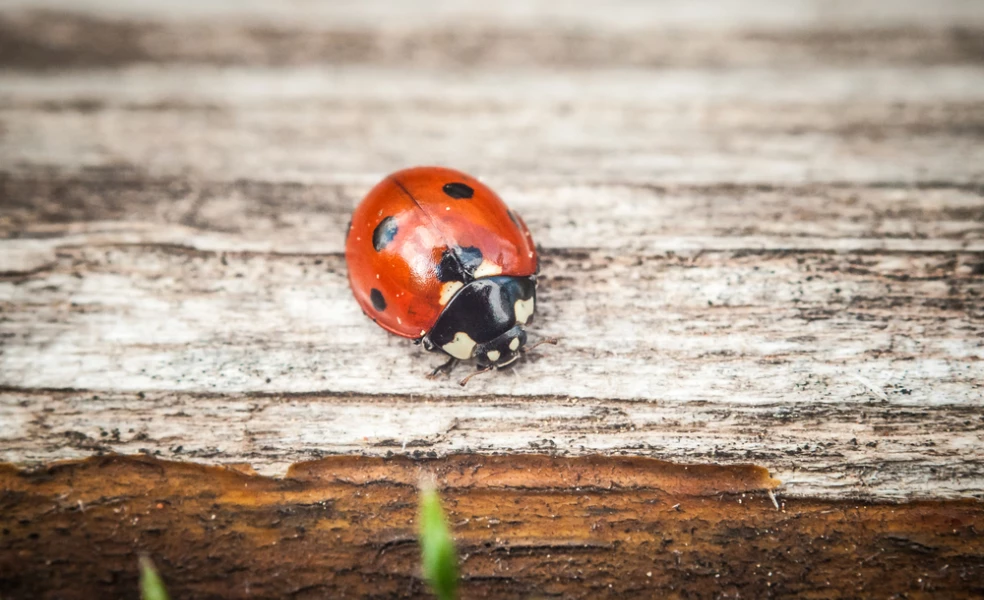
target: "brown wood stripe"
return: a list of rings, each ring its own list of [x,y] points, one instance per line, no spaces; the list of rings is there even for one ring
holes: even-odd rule
[[[404,482],[432,469],[452,477],[477,477],[516,485],[451,486],[443,493],[462,559],[463,592],[466,597],[527,597],[531,594],[577,598],[714,596],[725,593],[747,597],[788,596],[890,596],[971,598],[983,593],[984,563],[978,532],[984,527],[984,512],[977,502],[929,502],[894,505],[778,498],[778,510],[761,490],[761,475],[749,470],[695,469],[677,479],[679,486],[525,487],[538,473],[527,461],[516,466],[475,456],[434,461],[328,459],[317,465],[318,478],[274,480],[226,470],[140,458],[105,457],[24,473],[7,466],[0,470],[0,587],[9,598],[131,596],[136,593],[136,557],[145,552],[155,560],[174,597],[210,596],[291,597],[424,597],[415,538],[415,488]],[[704,495],[697,490],[726,474],[751,483],[749,491]],[[550,472],[575,482],[585,468],[585,461],[553,459]],[[644,472],[659,477],[669,466],[632,459]],[[626,460],[593,459],[618,472]],[[345,473],[362,474],[367,467],[370,481],[351,481]],[[609,470],[596,463],[586,475]]]

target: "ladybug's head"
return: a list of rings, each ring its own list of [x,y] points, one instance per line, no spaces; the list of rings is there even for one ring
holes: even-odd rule
[[[482,368],[491,367],[500,369],[513,365],[519,358],[527,340],[527,336],[521,325],[516,325],[498,337],[484,344],[476,345],[475,354],[478,365]]]

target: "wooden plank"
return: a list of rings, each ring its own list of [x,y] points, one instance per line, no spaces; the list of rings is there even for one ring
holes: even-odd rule
[[[8,390],[0,396],[2,459],[27,466],[103,453],[138,453],[213,464],[248,464],[260,474],[282,478],[294,463],[334,454],[433,456],[502,453],[550,453],[556,455],[651,456],[692,464],[764,464],[781,483],[784,497],[861,498],[899,501],[921,498],[982,498],[984,453],[979,442],[984,428],[979,407],[902,405],[865,396],[865,385],[856,382],[855,397],[842,402],[737,404],[725,401],[689,401],[628,402],[595,398],[482,396],[450,399],[421,395],[409,403],[403,396],[371,396],[340,393],[205,393]]]
[[[728,593],[751,597],[822,595],[832,597],[937,596],[966,599],[980,595],[984,561],[979,536],[984,520],[979,503],[956,502],[895,505],[780,499],[778,510],[762,491],[770,482],[754,469],[685,468],[637,459],[512,459],[474,456],[422,461],[339,458],[297,468],[290,480],[273,480],[220,469],[143,459],[101,458],[30,473],[0,469],[0,498],[7,516],[0,552],[0,588],[14,597],[128,597],[136,588],[136,552],[148,553],[156,562],[174,597],[241,596],[314,598],[355,596],[424,597],[418,573],[414,483],[421,472],[434,472],[441,485],[462,559],[463,597],[526,598],[531,592],[567,598],[702,597]]]
[[[41,271],[26,273],[35,263],[13,263],[3,287],[8,339],[2,361],[6,384],[19,386],[5,397],[5,459],[32,463],[108,450],[157,452],[199,460],[252,463],[261,472],[281,475],[292,462],[327,452],[485,451],[628,452],[693,461],[756,462],[769,466],[792,494],[889,498],[974,496],[982,490],[978,410],[981,394],[981,190],[956,186],[555,186],[520,183],[503,190],[547,245],[539,334],[562,336],[562,346],[510,376],[472,382],[470,389],[422,379],[426,354],[377,330],[359,314],[346,289],[340,243],[350,208],[366,186],[152,179],[126,170],[75,176],[39,173],[5,177],[3,189],[12,202],[4,227],[18,235],[3,244],[38,248]],[[344,392],[365,393],[365,381],[373,381],[372,392],[430,396],[423,410],[398,399],[347,399]],[[30,392],[37,386],[90,389],[70,395]],[[943,423],[954,433],[941,446],[936,433]],[[383,381],[374,372],[380,362],[394,366]],[[464,398],[434,404],[434,395]],[[602,209],[597,197],[620,202]],[[572,332],[567,324],[580,321],[585,330]],[[172,397],[166,390],[198,391]]]
[[[942,184],[824,185],[654,185],[538,183],[508,178],[488,181],[537,231],[537,242],[547,249],[592,249],[655,254],[692,254],[698,251],[805,251],[976,252],[984,250],[984,187]],[[0,223],[3,246],[8,249],[7,272],[31,270],[35,262],[17,263],[10,251],[19,246],[44,251],[41,262],[53,262],[59,246],[134,244],[181,245],[201,251],[268,252],[303,255],[340,254],[351,210],[374,181],[363,176],[364,183],[308,184],[246,180],[218,182],[188,178],[151,178],[136,170],[103,169],[71,174],[36,169],[15,174],[0,173],[0,191],[6,199]]]
[[[483,392],[543,395],[562,388],[570,396],[678,400],[728,399],[736,403],[851,396],[857,388],[856,374],[876,382],[880,393],[897,385],[911,390],[900,403],[978,403],[982,363],[980,254],[842,256],[820,253],[706,252],[696,257],[652,256],[580,251],[545,255],[535,335],[561,338],[561,345],[507,376],[485,378]],[[136,246],[61,248],[56,263],[36,273],[2,282],[0,301],[4,302],[8,340],[2,362],[5,383],[12,386],[101,389],[111,380],[115,389],[264,390],[266,378],[277,378],[276,390],[303,392],[320,390],[469,395],[472,390],[420,378],[429,359],[409,341],[388,336],[361,315],[348,290],[342,257],[197,252],[178,247]],[[809,388],[795,391],[809,374],[827,382],[817,397]],[[374,376],[381,362],[393,370],[385,380]]]
[[[778,30],[817,27],[835,29],[893,27],[931,28],[982,24],[984,17],[973,0],[938,0],[930,4],[917,0],[858,0],[851,2],[831,2],[827,0],[698,0],[666,0],[655,11],[647,0],[614,0],[603,12],[590,0],[509,0],[492,4],[470,3],[450,3],[440,0],[422,0],[411,5],[385,0],[364,0],[360,2],[326,3],[313,0],[289,0],[275,4],[256,0],[184,0],[132,3],[125,0],[3,0],[0,7],[5,12],[66,13],[110,20],[140,22],[203,22],[270,24],[302,28],[330,25],[345,28],[422,28],[435,25],[466,25],[478,23],[501,27],[552,29],[578,29],[590,31],[625,31],[647,26],[712,31],[751,28]]]
[[[116,72],[0,78],[0,117],[6,130],[0,160],[5,165],[40,165],[64,169],[131,165],[152,176],[194,175],[209,180],[251,179],[322,182],[383,173],[414,164],[452,164],[476,174],[557,182],[688,183],[923,182],[980,183],[984,178],[984,152],[980,137],[984,99],[984,68],[958,67],[892,69],[875,67],[808,70],[691,70],[663,72],[659,77],[641,72],[481,71],[465,75],[440,70],[408,71],[367,67],[278,69],[146,68]]]
[[[62,11],[8,10],[0,13],[0,64],[20,69],[98,67],[151,63],[242,64],[262,65],[361,64],[420,67],[469,68],[549,66],[591,69],[609,66],[656,68],[691,66],[756,66],[877,63],[916,65],[979,64],[984,51],[979,41],[984,22],[978,13],[949,23],[944,9],[942,22],[917,14],[905,15],[894,10],[846,25],[820,16],[787,25],[764,20],[716,25],[713,19],[674,23],[661,18],[666,12],[649,10],[632,24],[577,24],[533,11],[517,20],[482,16],[457,18],[443,10],[430,14],[413,5],[414,18],[395,12],[364,22],[348,4],[345,11],[325,14],[313,9],[303,21],[249,13],[239,8],[190,20],[188,14],[111,15],[104,12],[88,13],[63,5]]]
[[[730,241],[719,233],[751,216],[716,210],[686,233],[741,248],[677,254],[633,251],[635,240],[616,235],[618,220],[581,240],[622,239],[627,247],[614,250],[560,248],[546,252],[538,334],[560,336],[562,345],[510,374],[473,382],[468,389],[422,378],[429,357],[410,344],[387,336],[362,317],[347,291],[342,257],[336,253],[287,254],[235,249],[223,252],[161,245],[160,231],[209,246],[219,236],[235,240],[341,239],[350,199],[344,189],[216,183],[185,197],[190,186],[164,182],[122,194],[133,222],[112,220],[118,209],[99,200],[102,183],[65,185],[70,194],[48,194],[38,181],[10,180],[6,188],[25,200],[42,194],[55,204],[20,203],[19,230],[43,234],[55,261],[32,273],[10,274],[0,288],[5,314],[4,383],[18,387],[5,397],[4,458],[17,462],[80,456],[97,449],[161,451],[230,462],[250,461],[264,473],[281,474],[292,461],[323,452],[384,453],[422,447],[443,453],[465,449],[485,451],[630,452],[692,460],[757,461],[772,468],[793,494],[895,498],[974,496],[982,489],[979,410],[983,377],[981,251],[879,252],[856,247],[892,218],[935,224],[929,244],[970,243],[979,237],[980,192],[962,189],[823,188],[831,217],[813,218],[811,190],[742,189],[756,201],[741,203],[771,213],[770,202],[803,194],[801,220],[791,219],[768,238],[781,249],[801,226],[833,248],[842,241],[854,251],[832,255],[827,249],[752,251],[741,231]],[[630,206],[652,205],[646,223],[668,213],[692,215],[697,206],[727,205],[735,190],[623,188]],[[530,203],[529,221],[536,231],[550,232],[552,215],[574,213],[561,201],[582,202],[578,189]],[[364,399],[352,406],[345,393],[410,394],[410,402]],[[835,216],[859,203],[867,208],[848,231]],[[63,208],[84,211],[93,223],[58,223]],[[417,407],[414,396],[464,398]],[[30,392],[39,387],[90,390],[68,395]],[[940,446],[936,428],[949,421],[952,435]],[[613,210],[623,224],[645,213]],[[198,427],[224,419],[229,430]],[[123,438],[104,439],[125,423]],[[379,378],[379,364],[389,364],[387,377]],[[727,425],[707,428],[724,414]],[[133,395],[158,391],[149,401]],[[194,392],[169,399],[168,391]]]

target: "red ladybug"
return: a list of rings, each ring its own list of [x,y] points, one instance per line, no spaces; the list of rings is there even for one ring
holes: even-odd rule
[[[488,187],[467,174],[447,168],[421,167],[394,172],[374,187],[356,208],[345,241],[350,286],[363,311],[385,330],[400,336],[415,339],[430,351],[442,351],[452,358],[433,372],[449,371],[457,361],[475,358],[482,370],[507,367],[518,359],[527,339],[524,327],[530,324],[534,313],[538,259],[533,239],[524,222]]]

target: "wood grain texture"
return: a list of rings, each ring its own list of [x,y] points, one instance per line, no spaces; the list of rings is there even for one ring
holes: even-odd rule
[[[388,337],[365,320],[348,291],[340,245],[357,187],[243,183],[198,185],[184,180],[132,180],[104,173],[88,178],[8,178],[4,188],[14,201],[7,226],[20,232],[7,245],[36,248],[38,261],[19,264],[0,285],[5,307],[3,373],[15,390],[5,396],[7,459],[37,462],[96,449],[203,452],[211,460],[250,462],[263,473],[281,474],[292,461],[321,453],[430,450],[629,452],[694,461],[756,461],[774,469],[790,493],[884,497],[980,496],[981,484],[980,408],[984,325],[979,189],[952,187],[904,188],[807,186],[796,188],[572,186],[518,189],[516,205],[545,242],[542,313],[535,333],[561,337],[561,344],[510,372],[464,387],[421,377],[434,358],[408,342]],[[634,209],[606,211],[590,203],[598,193],[623,200]],[[92,392],[37,395],[31,388],[76,388]],[[366,392],[399,396],[388,401],[345,397]],[[116,428],[137,444],[101,439]],[[935,434],[945,421],[954,433],[943,443]],[[704,428],[727,412],[727,426]],[[581,247],[564,243],[577,230]],[[448,395],[472,400],[433,402]],[[221,435],[211,422],[225,418]],[[173,414],[189,415],[170,425]]]
[[[489,69],[461,72],[440,69],[364,66],[272,68],[206,67],[195,65],[23,75],[0,75],[0,117],[5,131],[0,163],[12,166],[37,165],[73,172],[82,168],[132,166],[152,176],[192,176],[208,180],[260,179],[268,181],[335,182],[360,177],[378,179],[387,173],[414,164],[453,164],[478,176],[554,182],[801,184],[805,182],[981,184],[983,177],[984,69],[979,66],[904,67],[868,66],[756,69],[583,70],[539,68]]]
[[[759,27],[772,30],[799,29],[815,26],[833,30],[849,27],[886,26],[928,27],[981,24],[984,18],[975,2],[966,0],[939,0],[930,5],[918,0],[831,2],[827,0],[790,0],[782,3],[771,0],[666,0],[656,12],[646,0],[613,0],[609,10],[599,11],[597,5],[589,0],[508,0],[492,5],[481,3],[450,3],[443,0],[422,0],[411,5],[384,0],[364,0],[360,2],[326,3],[315,0],[288,0],[271,4],[262,0],[183,0],[133,3],[126,0],[4,0],[1,6],[11,12],[40,9],[54,12],[62,11],[117,20],[179,22],[206,20],[261,23],[284,23],[296,28],[326,24],[374,29],[400,24],[408,28],[437,23],[458,24],[468,20],[483,21],[499,27],[520,26],[542,28],[564,28],[579,27],[603,31],[654,25],[685,28],[698,31]]]
[[[4,430],[2,459],[14,459],[25,465],[95,453],[142,453],[174,459],[223,464],[249,463],[259,474],[282,476],[294,462],[336,454],[431,457],[456,453],[551,453],[557,455],[629,455],[666,457],[692,464],[763,464],[782,484],[782,496],[859,497],[900,501],[914,497],[981,497],[982,481],[980,436],[984,426],[978,407],[901,406],[859,398],[849,404],[821,403],[799,406],[777,402],[740,407],[728,402],[639,402],[557,397],[435,399],[415,396],[411,406],[403,396],[259,393],[227,394],[21,391],[9,390],[2,393]]]
[[[263,474],[280,475],[296,460],[338,453],[628,453],[684,462],[760,463],[784,481],[786,494],[882,499],[982,497],[984,378],[984,11],[967,2],[668,3],[660,12],[634,1],[599,15],[594,3],[516,3],[414,11],[386,2],[328,4],[64,2],[49,0],[0,6],[0,385],[0,459],[30,465],[116,449],[224,463],[252,462]],[[438,359],[385,334],[362,317],[346,286],[341,240],[352,206],[385,172],[421,163],[442,163],[480,175],[524,216],[545,253],[540,310],[534,334],[561,338],[509,374],[476,379],[466,388],[422,376]]]
[[[984,46],[978,38],[984,31],[984,23],[971,21],[950,27],[930,26],[917,29],[884,21],[833,30],[814,26],[799,29],[717,28],[698,34],[658,22],[644,22],[631,27],[588,27],[539,22],[493,23],[477,19],[423,21],[415,24],[392,14],[383,16],[383,23],[372,28],[332,17],[300,23],[244,18],[240,11],[191,21],[123,20],[75,12],[27,11],[0,17],[1,63],[16,68],[39,68],[115,66],[146,63],[184,63],[229,65],[368,64],[394,66],[466,68],[545,66],[595,69],[609,66],[655,68],[690,66],[790,66],[810,64],[820,59],[833,64],[872,63],[916,65],[976,64],[984,54]]]
[[[980,502],[926,502],[898,505],[807,499],[771,501],[762,490],[770,486],[769,478],[754,468],[680,467],[642,459],[598,458],[587,460],[471,456],[432,460],[337,458],[299,466],[289,479],[270,479],[228,470],[142,458],[104,457],[25,473],[0,465],[0,502],[6,516],[0,547],[0,587],[7,597],[130,597],[136,589],[136,554],[145,552],[155,560],[174,597],[329,598],[429,598],[417,571],[414,482],[421,473],[433,472],[441,486],[461,558],[463,598],[619,598],[740,596],[745,597],[980,597],[984,563],[979,532],[984,525]]]

